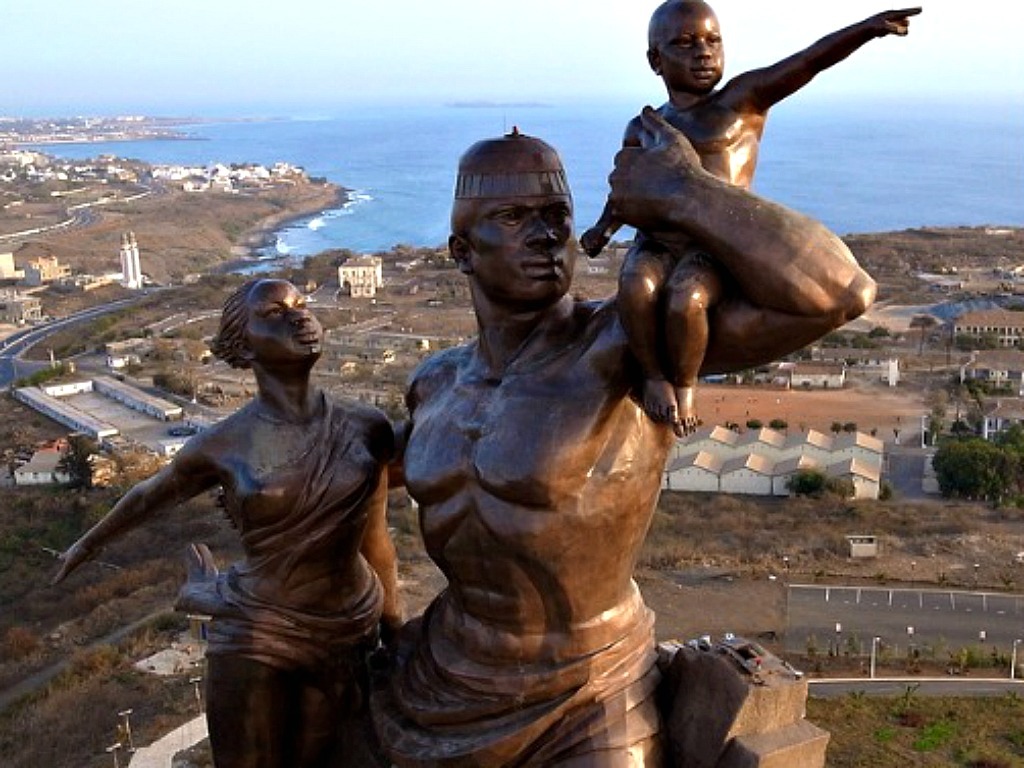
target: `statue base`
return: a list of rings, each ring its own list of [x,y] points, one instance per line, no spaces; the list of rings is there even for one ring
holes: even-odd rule
[[[829,734],[804,719],[808,685],[801,672],[753,642],[728,635],[721,642],[712,644],[708,638],[687,644],[665,643],[659,645],[659,665],[664,676],[661,706],[671,765],[689,768],[823,768]]]

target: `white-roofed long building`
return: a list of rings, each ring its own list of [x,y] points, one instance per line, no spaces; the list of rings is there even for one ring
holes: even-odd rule
[[[663,486],[666,490],[785,496],[789,495],[788,482],[799,471],[818,470],[832,477],[849,479],[853,485],[856,498],[878,498],[885,449],[882,441],[863,433],[843,433],[835,437],[813,430],[783,434],[775,430],[762,429],[739,434],[720,427],[702,429],[677,443],[664,473]]]

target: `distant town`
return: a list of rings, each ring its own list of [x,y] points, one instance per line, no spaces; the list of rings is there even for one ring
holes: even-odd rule
[[[158,118],[142,116],[48,118],[0,117],[0,145],[57,144],[127,141],[161,139],[188,139],[188,134],[177,129],[180,125],[196,123],[197,119],[177,118]]]

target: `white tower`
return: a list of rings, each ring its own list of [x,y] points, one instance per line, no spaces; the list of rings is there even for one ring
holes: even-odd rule
[[[122,276],[121,285],[126,288],[133,289],[142,288],[143,284],[138,245],[133,231],[122,235],[120,253],[120,260]]]

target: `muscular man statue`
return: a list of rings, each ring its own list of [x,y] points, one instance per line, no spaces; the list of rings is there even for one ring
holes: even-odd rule
[[[658,498],[662,468],[674,436],[671,425],[650,420],[640,402],[644,377],[620,322],[615,300],[581,303],[569,297],[574,265],[572,198],[559,157],[549,144],[517,133],[477,143],[460,159],[449,249],[468,281],[479,328],[477,341],[433,356],[414,375],[408,396],[411,425],[403,460],[407,488],[421,506],[422,531],[428,551],[449,582],[419,621],[407,624],[398,643],[396,669],[371,701],[379,738],[396,766],[662,766],[665,752],[654,694],[658,682],[652,617],[631,577]],[[793,351],[863,312],[873,299],[874,285],[839,239],[819,224],[708,174],[684,136],[649,109],[642,114],[641,146],[620,150],[611,180],[614,216],[667,242],[695,239],[709,245],[741,287],[714,308],[704,368],[708,372],[750,367]]]
[[[371,762],[366,738],[365,660],[378,638],[378,626],[397,627],[401,622],[394,549],[387,532],[385,468],[392,457],[395,439],[384,415],[363,405],[334,401],[310,383],[310,372],[322,349],[322,330],[295,286],[280,279],[248,281],[227,300],[212,351],[231,365],[254,370],[258,391],[254,401],[189,441],[166,468],[130,490],[104,518],[70,547],[55,580],[59,582],[116,537],[180,502],[220,485],[224,492],[226,511],[240,532],[245,558],[222,574],[207,573],[183,588],[178,607],[212,616],[208,645],[207,717],[216,768],[325,768],[333,764],[358,765]]]

